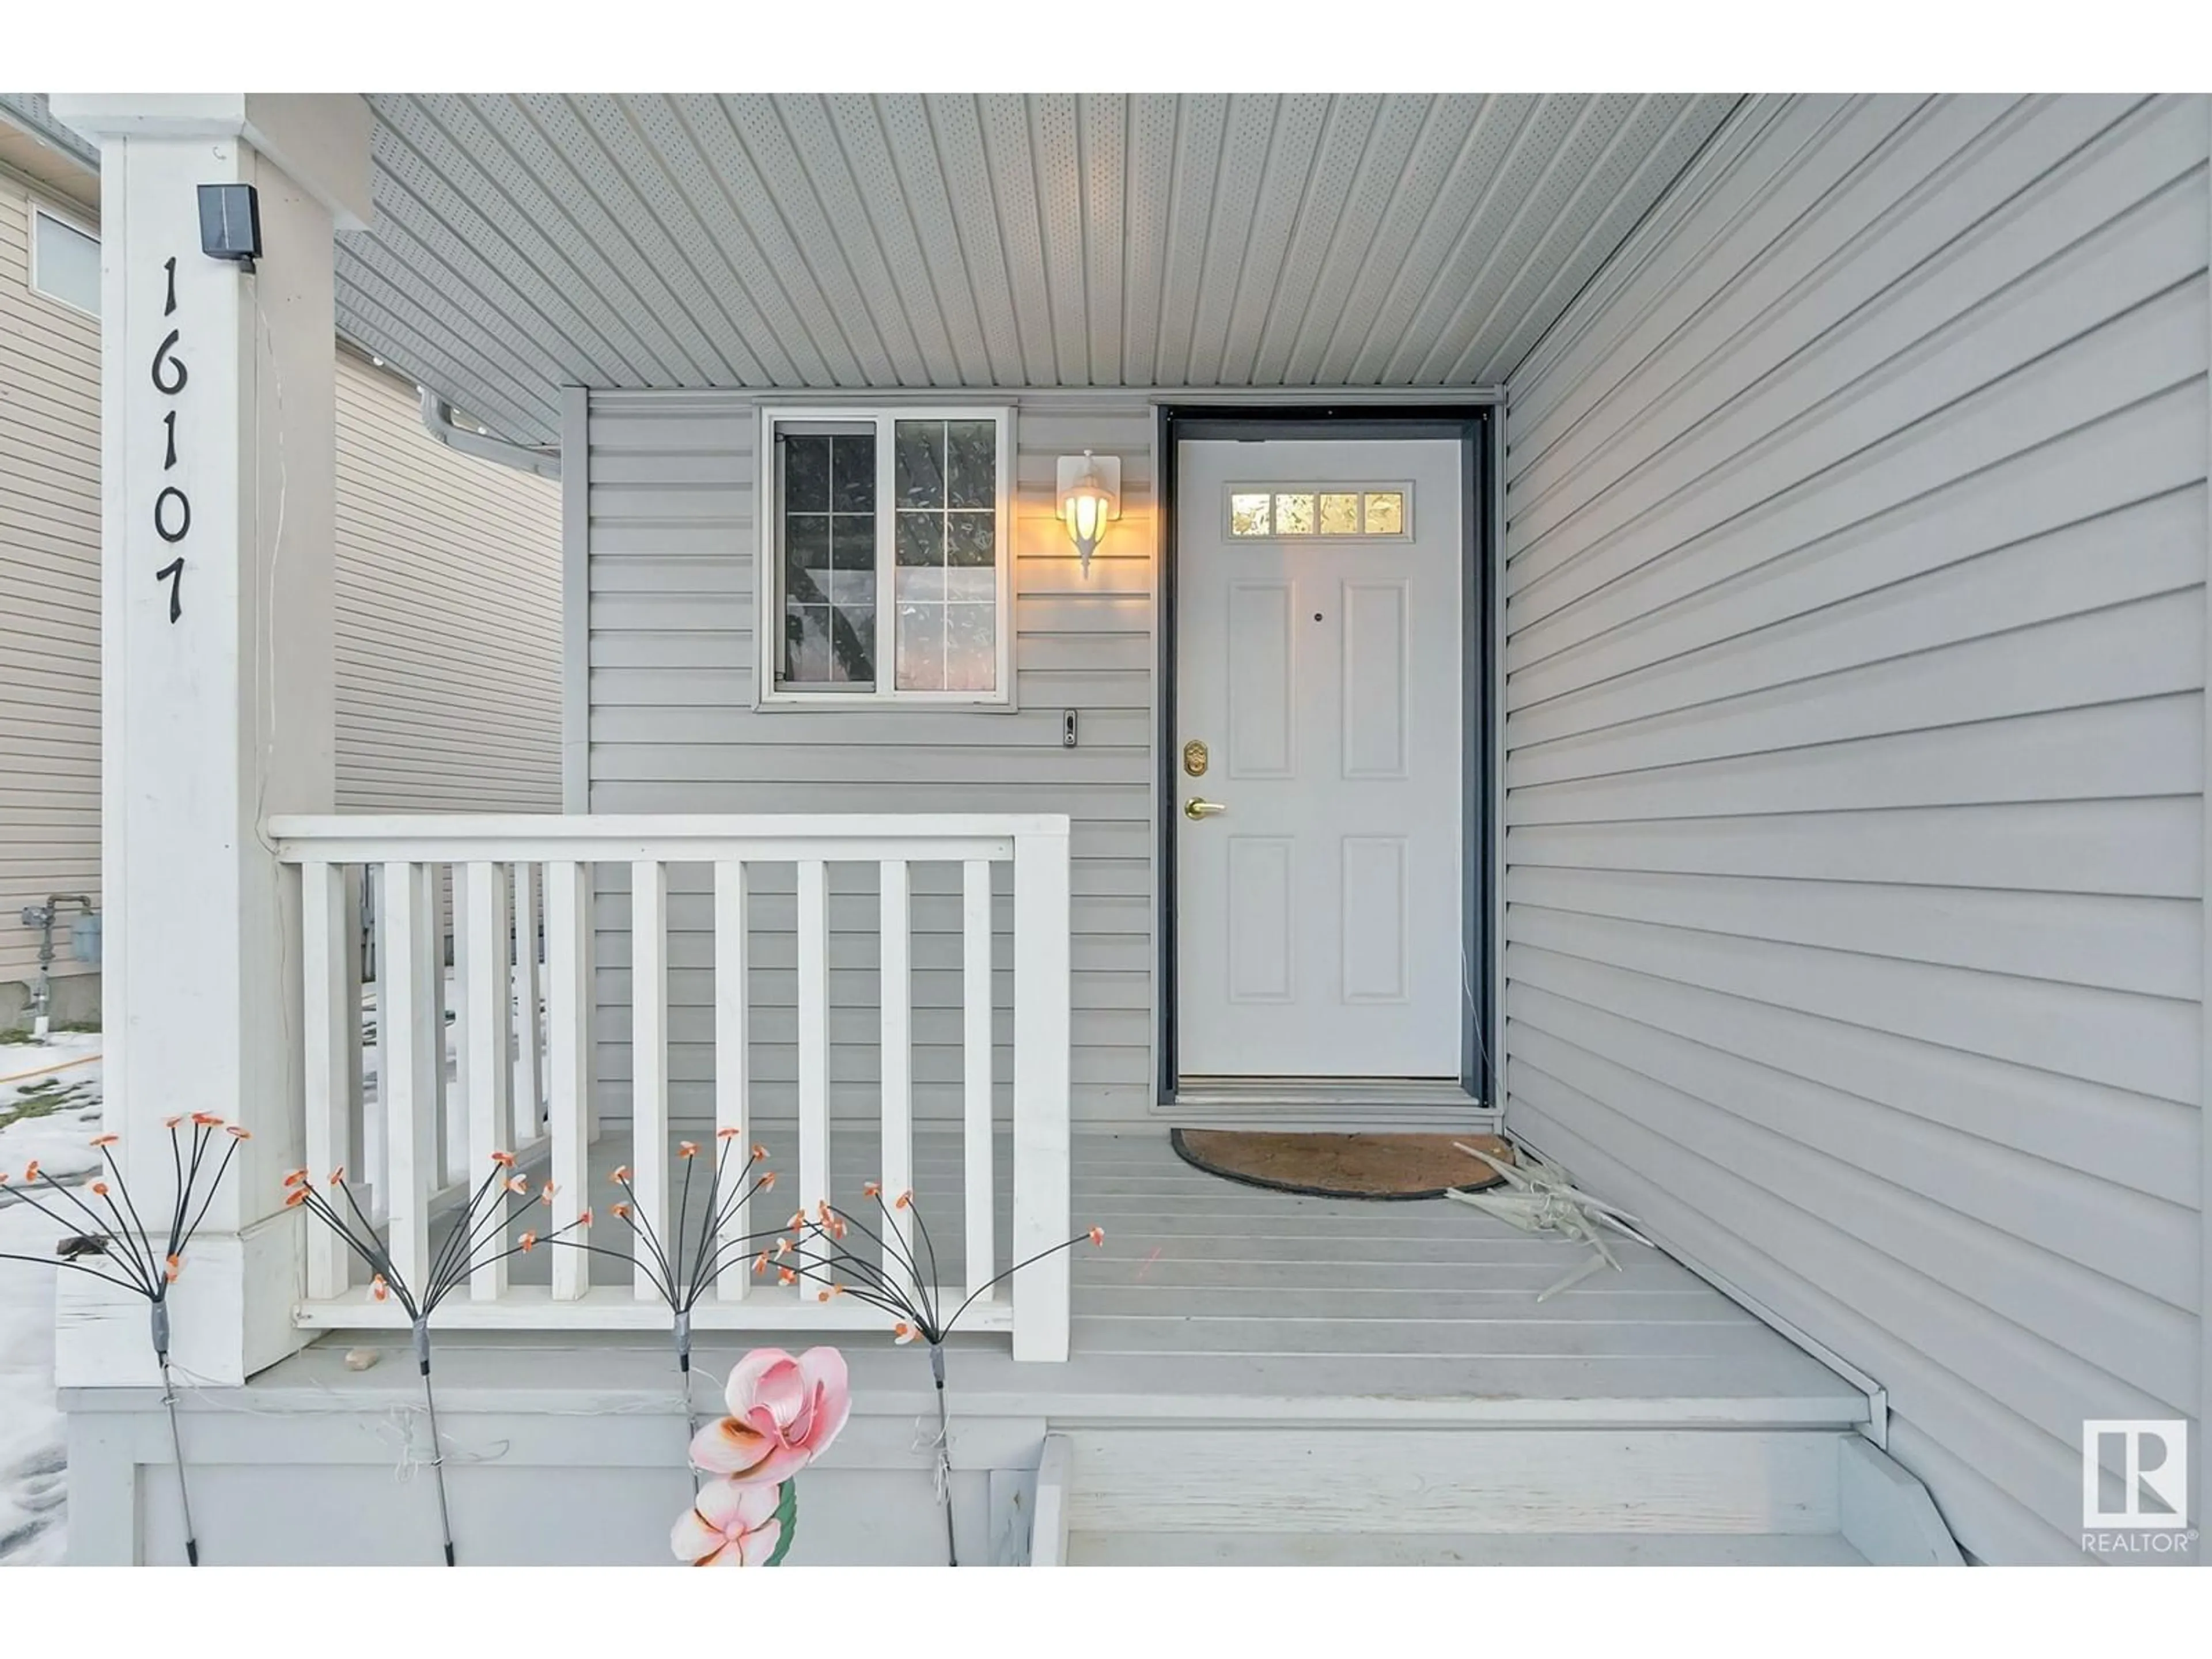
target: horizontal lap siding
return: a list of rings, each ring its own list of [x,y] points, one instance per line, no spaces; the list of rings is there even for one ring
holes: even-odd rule
[[[757,709],[756,404],[738,395],[593,393],[589,422],[589,806],[600,812],[951,811],[1067,813],[1073,822],[1073,1079],[1078,1116],[1092,1121],[1144,1117],[1150,1097],[1152,975],[1151,778],[1152,410],[1127,396],[1018,406],[1014,547],[1016,711]],[[961,1108],[961,917],[957,868],[924,865],[914,872],[914,1070],[918,1113],[957,1119]],[[838,1111],[872,1114],[879,1073],[876,870],[834,866],[830,873],[831,1093]],[[763,1110],[795,1108],[796,978],[793,872],[764,866],[752,885],[752,1075]],[[713,902],[704,869],[674,866],[669,892],[672,1094],[680,1111],[711,1111]],[[600,1081],[619,1110],[630,1078],[628,874],[603,872],[596,902]],[[1085,577],[1056,516],[1056,458],[1087,449],[1122,459],[1124,512]],[[995,870],[995,1073],[1003,1111],[1011,1071],[1012,889],[1005,867]],[[1062,712],[1078,713],[1079,745],[1062,747]]]
[[[341,811],[560,811],[560,488],[553,482],[448,450],[428,437],[408,387],[343,352],[337,372],[337,803]]]
[[[1966,1549],[1990,1560],[2078,1560],[2081,1420],[2199,1415],[2203,1397],[2203,883],[2208,420],[2207,101],[2085,98],[1759,100],[1725,132],[1514,380],[1506,421],[1505,1035],[1509,1124],[1698,1258],[1875,1376],[1890,1391],[1893,1451],[1926,1482]]]
[[[38,932],[19,925],[19,911],[58,892],[98,894],[100,872],[100,524],[99,322],[30,289],[29,198],[13,180],[0,173],[0,984],[27,981],[37,972]],[[52,974],[88,972],[70,950],[65,917]]]
[[[337,804],[342,810],[558,810],[560,546],[557,486],[443,449],[423,432],[410,390],[342,351],[337,386],[336,729]],[[37,933],[14,924],[19,908],[55,892],[100,893],[100,593],[99,322],[30,291],[26,197],[0,176],[0,983],[27,979],[36,969]],[[64,942],[53,973],[85,972]]]

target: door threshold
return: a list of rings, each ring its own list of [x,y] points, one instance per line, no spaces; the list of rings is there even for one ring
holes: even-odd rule
[[[1495,1112],[1455,1079],[1197,1077],[1183,1079],[1170,1097],[1154,1109],[1185,1117],[1196,1111],[1234,1116],[1369,1116],[1450,1121],[1474,1129],[1480,1118],[1495,1118]]]

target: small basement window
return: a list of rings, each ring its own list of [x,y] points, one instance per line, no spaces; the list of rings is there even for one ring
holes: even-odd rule
[[[32,251],[30,278],[32,289],[49,298],[98,318],[100,308],[100,242],[97,236],[43,208],[32,209]]]
[[[826,705],[862,702],[1006,703],[1011,683],[1011,410],[988,408],[865,410],[766,409],[763,428],[764,519],[761,567],[763,702]]]

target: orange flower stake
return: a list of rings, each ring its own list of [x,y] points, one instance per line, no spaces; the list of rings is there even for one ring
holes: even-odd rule
[[[945,1340],[975,1300],[1033,1264],[1086,1242],[1103,1248],[1105,1232],[1097,1226],[1016,1263],[975,1290],[946,1316],[939,1302],[941,1279],[929,1231],[910,1189],[886,1201],[880,1182],[868,1182],[862,1191],[877,1211],[883,1230],[880,1233],[854,1214],[822,1201],[812,1218],[801,1212],[791,1218],[792,1237],[779,1239],[775,1258],[791,1261],[778,1275],[784,1283],[813,1280],[818,1302],[848,1295],[889,1315],[893,1340],[902,1346],[921,1340],[927,1344],[939,1422],[936,1447],[941,1498],[945,1510],[948,1565],[958,1565],[953,1524],[945,1356]],[[911,1215],[921,1242],[921,1255],[896,1223],[898,1215]],[[877,1252],[864,1255],[845,1243],[855,1228],[874,1243]]]
[[[393,1261],[385,1243],[353,1194],[342,1168],[329,1175],[325,1191],[318,1191],[307,1169],[295,1170],[284,1177],[284,1206],[301,1208],[336,1234],[371,1271],[370,1299],[376,1303],[396,1302],[410,1319],[428,1419],[446,1565],[457,1564],[432,1382],[430,1319],[441,1303],[480,1268],[589,1225],[590,1212],[548,1236],[526,1231],[517,1243],[507,1243],[507,1227],[527,1215],[533,1203],[551,1204],[552,1188],[532,1195],[527,1177],[514,1173],[516,1160],[512,1152],[495,1152],[486,1174],[432,1257],[426,1285],[411,1285]]]
[[[750,1200],[775,1186],[775,1172],[763,1169],[747,1182],[744,1172],[765,1163],[767,1149],[755,1145],[733,1174],[731,1166],[738,1131],[726,1128],[718,1133],[719,1149],[710,1164],[701,1215],[695,1228],[689,1209],[702,1147],[692,1140],[680,1141],[677,1150],[684,1170],[675,1225],[665,1239],[637,1204],[629,1165],[617,1166],[610,1177],[626,1196],[608,1212],[626,1225],[643,1248],[642,1263],[647,1280],[669,1309],[688,1436],[696,1435],[698,1425],[691,1389],[692,1314],[726,1268],[740,1261],[774,1231],[726,1237],[725,1231],[746,1214]],[[631,1254],[590,1243],[586,1238],[555,1237],[538,1243],[558,1243],[629,1263],[638,1259]]]
[[[200,1555],[191,1510],[170,1355],[169,1291],[184,1272],[186,1250],[247,1131],[204,1112],[191,1114],[188,1131],[182,1115],[164,1121],[170,1137],[177,1185],[166,1235],[150,1233],[139,1214],[112,1151],[120,1137],[105,1133],[90,1139],[107,1170],[107,1179],[94,1181],[88,1188],[99,1210],[30,1161],[13,1189],[22,1200],[68,1231],[52,1259],[0,1253],[0,1258],[51,1265],[83,1273],[144,1298],[149,1304],[150,1336],[162,1382],[179,1479],[187,1561],[197,1567]],[[224,1146],[202,1193],[199,1182],[219,1133]],[[10,1176],[0,1170],[0,1185],[10,1185]]]

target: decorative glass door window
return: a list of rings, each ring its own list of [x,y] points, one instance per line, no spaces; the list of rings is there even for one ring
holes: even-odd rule
[[[763,412],[763,482],[771,485],[763,538],[763,612],[780,630],[763,653],[762,702],[940,702],[1005,703],[1011,681],[1009,504],[1012,424],[1006,410],[769,410]]]
[[[1293,486],[1230,486],[1226,495],[1228,534],[1234,540],[1403,538],[1411,532],[1410,485],[1390,486],[1314,484]]]

